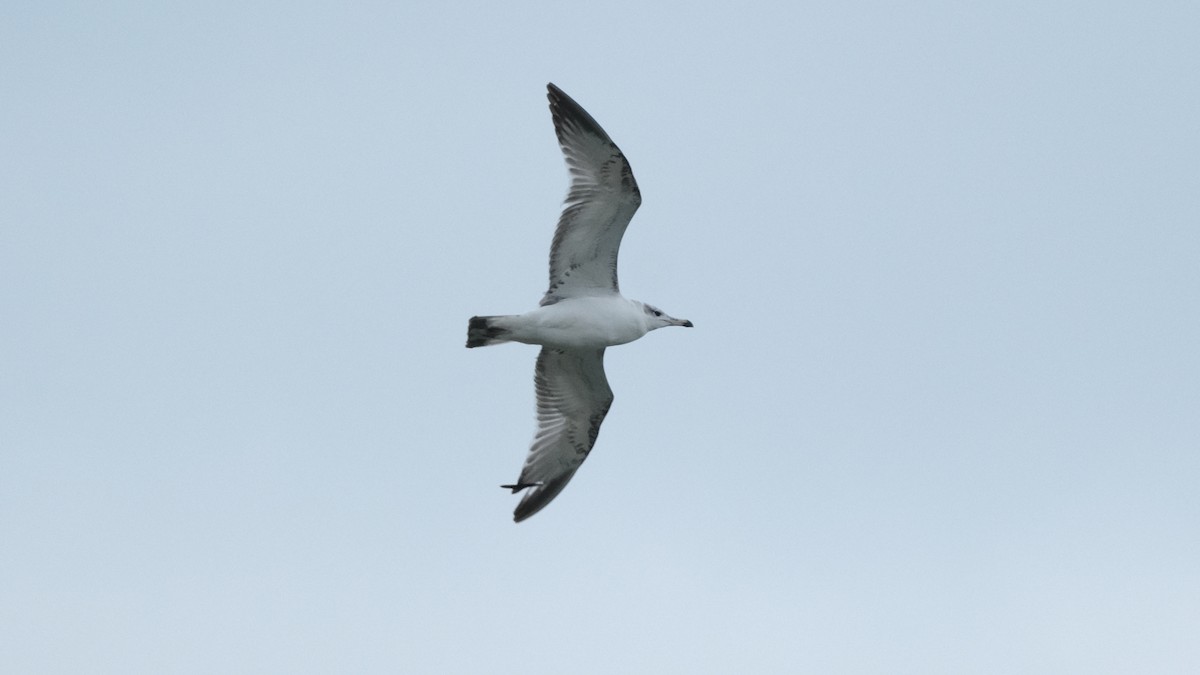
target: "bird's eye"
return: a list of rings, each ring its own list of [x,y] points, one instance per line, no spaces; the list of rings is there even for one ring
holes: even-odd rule
[[[652,314],[656,317],[660,317],[662,316],[662,312],[658,310],[654,310]]]

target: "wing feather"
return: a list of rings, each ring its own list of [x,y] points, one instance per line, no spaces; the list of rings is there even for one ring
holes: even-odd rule
[[[548,289],[540,304],[547,305],[564,298],[618,293],[617,259],[622,236],[641,202],[640,192],[626,158],[601,127],[582,107],[553,84],[547,84],[554,127],[572,180],[564,208],[557,225],[550,252],[550,276]]]
[[[602,423],[613,401],[613,394],[608,384],[603,365],[604,350],[565,350],[546,347],[540,351],[535,370],[538,428],[516,486],[529,486],[514,513],[514,521],[519,522],[531,516],[544,507],[559,494],[591,451]]]

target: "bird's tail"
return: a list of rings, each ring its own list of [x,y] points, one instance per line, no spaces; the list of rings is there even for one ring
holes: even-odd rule
[[[497,325],[497,318],[502,320],[503,316],[476,316],[469,319],[468,334],[466,345],[469,348],[491,345],[510,341],[508,336],[510,331]]]

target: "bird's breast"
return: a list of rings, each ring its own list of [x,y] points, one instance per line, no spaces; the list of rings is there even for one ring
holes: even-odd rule
[[[641,307],[619,296],[565,299],[551,305],[544,306],[521,316],[528,329],[528,335],[519,335],[520,341],[554,347],[571,348],[600,348],[627,343],[642,337],[647,332]]]

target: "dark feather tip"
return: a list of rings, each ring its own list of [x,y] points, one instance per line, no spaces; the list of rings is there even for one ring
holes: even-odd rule
[[[511,489],[513,494],[525,489],[542,485],[544,483],[540,482],[523,483],[521,482],[514,484],[508,484],[499,486],[505,489]]]

